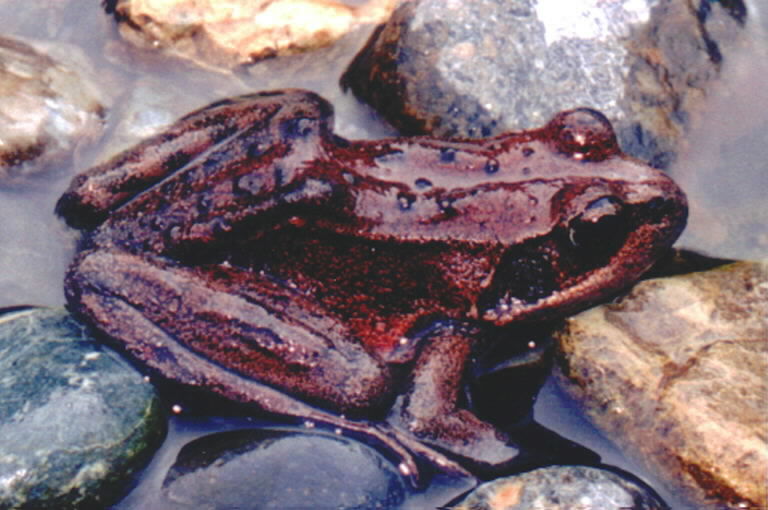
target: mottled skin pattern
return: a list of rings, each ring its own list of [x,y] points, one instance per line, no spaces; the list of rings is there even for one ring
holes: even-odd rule
[[[610,125],[600,114],[585,109],[561,113],[542,129],[471,141],[418,138],[350,142],[332,134],[332,106],[315,94],[295,89],[243,96],[218,102],[184,117],[161,134],[76,177],[56,209],[71,224],[87,231],[65,282],[70,309],[138,361],[164,377],[275,413],[329,424],[381,444],[401,462],[402,471],[417,476],[414,454],[450,471],[461,471],[463,465],[502,465],[517,453],[501,432],[456,405],[466,360],[489,330],[520,321],[559,317],[604,299],[632,283],[674,242],[685,224],[687,202],[678,187],[662,173],[620,154]]]

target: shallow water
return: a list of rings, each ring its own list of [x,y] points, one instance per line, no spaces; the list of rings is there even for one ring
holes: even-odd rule
[[[340,91],[337,82],[343,68],[366,37],[370,28],[349,36],[334,48],[312,54],[264,62],[237,76],[209,72],[161,58],[152,58],[121,43],[109,18],[90,0],[22,3],[0,0],[0,18],[4,19],[5,34],[76,44],[89,55],[113,105],[101,144],[79,149],[73,159],[46,173],[0,190],[0,268],[0,306],[24,304],[59,305],[64,303],[61,281],[74,249],[74,234],[53,216],[53,205],[75,172],[87,168],[117,147],[125,146],[158,125],[220,97],[273,88],[300,87],[313,89],[331,100],[337,110],[337,133],[349,138],[374,138],[394,133],[366,108]],[[678,245],[720,257],[753,258],[768,256],[768,206],[755,207],[768,189],[768,90],[764,85],[768,80],[768,16],[755,1],[750,6],[750,28],[758,44],[726,63],[723,82],[710,93],[706,108],[689,138],[685,152],[671,172],[689,194],[693,205],[689,227]],[[211,432],[253,424],[249,420],[226,418],[196,418],[183,415],[173,419],[168,439],[144,474],[137,488],[116,509],[160,508],[153,504],[162,479],[180,447],[191,439]],[[653,478],[628,461],[582,418],[577,408],[550,383],[544,388],[536,407],[536,417],[542,424],[600,453],[605,462],[635,473],[657,486]],[[453,487],[447,482],[409,500],[404,508],[423,508],[446,501],[448,495],[467,487]],[[143,128],[126,132],[119,122],[131,113],[129,101],[138,98],[151,107],[142,113]],[[659,490],[674,510],[688,510],[684,503]]]

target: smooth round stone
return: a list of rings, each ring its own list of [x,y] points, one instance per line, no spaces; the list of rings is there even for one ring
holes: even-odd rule
[[[531,471],[518,475],[497,479],[481,485],[456,504],[444,508],[455,510],[653,510],[669,510],[668,506],[649,487],[627,475],[621,475],[609,470],[583,466],[552,466]]]
[[[153,387],[134,369],[114,352],[95,342],[64,309],[28,308],[6,311],[0,317],[0,467],[0,508],[49,509],[80,508],[103,508],[118,499],[127,488],[135,471],[142,468],[164,435],[165,425]]]
[[[266,509],[320,508],[327,509],[390,509],[401,503],[406,495],[405,483],[392,464],[370,447],[340,436],[294,429],[248,429],[209,435],[191,442],[182,449],[163,482],[163,507],[168,510],[209,508]]]

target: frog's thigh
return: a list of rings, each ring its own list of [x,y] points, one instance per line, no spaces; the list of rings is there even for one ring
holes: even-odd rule
[[[66,281],[67,297],[71,307],[141,361],[173,380],[187,379],[227,396],[240,390],[221,386],[219,380],[235,378],[243,383],[262,383],[323,407],[348,413],[386,406],[391,380],[385,365],[369,356],[359,343],[346,336],[343,326],[330,322],[316,305],[301,302],[301,297],[292,295],[292,290],[254,272],[221,267],[204,270],[175,266],[160,257],[138,256],[126,252],[101,250],[83,254],[70,270]]]

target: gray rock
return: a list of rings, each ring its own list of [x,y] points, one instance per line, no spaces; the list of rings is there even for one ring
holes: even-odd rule
[[[78,144],[95,139],[102,132],[106,106],[103,95],[91,80],[92,70],[81,49],[64,44],[35,46],[19,40],[0,37],[0,140],[0,181],[48,169],[53,164],[64,166]]]
[[[518,475],[498,479],[481,485],[456,504],[445,507],[454,510],[657,510],[669,510],[668,506],[646,485],[630,476],[603,469],[583,466],[553,466],[534,470]]]
[[[684,0],[646,0],[638,2],[614,2],[538,0],[483,0],[471,1],[421,0],[401,3],[388,23],[378,30],[348,69],[341,82],[405,134],[483,137],[503,132],[541,126],[558,111],[583,106],[599,109],[613,121],[623,151],[664,168],[675,158],[676,143],[683,132],[692,109],[698,105],[707,86],[717,76],[728,47],[741,35],[746,13],[742,2],[717,3],[703,2],[698,12]]]
[[[141,469],[164,435],[165,426],[153,388],[142,376],[112,351],[93,341],[63,309],[21,309],[7,312],[0,317],[0,440],[0,509],[29,509],[103,508],[120,497],[127,488],[135,471]]]
[[[697,510],[768,509],[768,486],[765,479],[768,462],[768,428],[766,405],[768,401],[768,263],[734,263],[717,269],[668,278],[643,281],[618,302],[593,309],[568,320],[559,337],[558,369],[561,387],[582,405],[589,420],[671,491],[688,499]]]
[[[339,436],[286,429],[249,429],[215,434],[195,440],[184,447],[163,482],[164,508],[169,510],[184,509],[211,509],[236,508],[241,510],[258,509],[389,509],[401,503],[405,497],[405,484],[393,465],[371,448]]]

